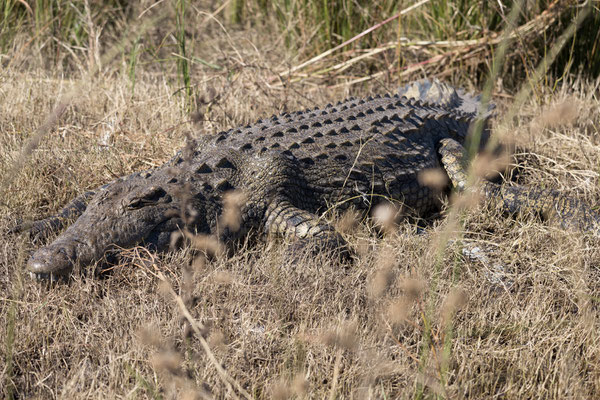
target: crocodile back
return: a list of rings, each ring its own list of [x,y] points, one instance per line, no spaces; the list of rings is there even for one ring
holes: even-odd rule
[[[463,144],[475,122],[480,100],[436,81],[408,85],[397,94],[356,99],[351,98],[333,105],[273,116],[250,125],[199,137],[188,170],[198,172],[193,179],[203,179],[209,184],[205,187],[217,188],[219,192],[261,183],[253,176],[258,165],[275,170],[281,161],[269,161],[287,159],[293,171],[288,182],[278,178],[274,187],[291,195],[295,205],[314,212],[339,199],[343,199],[361,208],[371,207],[373,203],[385,198],[398,199],[421,215],[432,207],[434,197],[429,189],[419,184],[418,176],[422,171],[440,167],[437,146],[441,139],[449,137]],[[247,166],[235,167],[241,163],[252,164],[252,173]],[[172,160],[177,165],[180,154]]]
[[[462,89],[457,89],[434,78],[430,80],[426,79],[420,81],[412,82],[402,87],[398,91],[398,95],[410,98],[441,107],[448,110],[452,110],[476,116],[478,112],[481,112],[481,116],[486,119],[492,116],[495,106],[489,103],[484,111],[482,108],[481,95],[473,95],[466,92]]]

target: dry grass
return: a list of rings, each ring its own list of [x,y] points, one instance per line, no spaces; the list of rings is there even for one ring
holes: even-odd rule
[[[482,208],[470,208],[460,216],[465,228],[451,220],[439,219],[422,235],[407,221],[381,238],[362,223],[347,236],[359,259],[352,265],[341,266],[323,255],[291,263],[278,243],[262,242],[244,248],[232,257],[190,264],[190,249],[156,256],[139,249],[127,252],[121,264],[103,279],[76,277],[72,283],[48,287],[29,280],[23,266],[34,245],[25,237],[0,236],[0,389],[4,397],[47,398],[296,398],[592,398],[600,396],[600,360],[598,306],[600,252],[598,240],[526,219],[508,219]],[[274,89],[267,84],[283,55],[265,42],[253,31],[244,31],[206,45],[221,49],[232,69],[227,72],[199,69],[191,76],[201,92],[214,94],[212,104],[200,110],[204,122],[195,124],[184,112],[185,102],[166,75],[138,70],[134,97],[127,80],[105,66],[103,74],[82,80],[61,78],[46,72],[10,69],[0,72],[0,180],[0,227],[10,226],[18,219],[38,218],[55,211],[77,194],[131,172],[163,163],[184,145],[187,131],[200,134],[246,123],[272,113],[319,105],[347,96],[380,93],[386,88],[376,80],[363,87],[329,89],[312,86],[307,82]],[[519,145],[517,177],[520,183],[555,187],[598,204],[600,197],[598,186],[600,104],[598,84],[575,81],[554,92],[543,86],[510,124],[497,129]],[[59,96],[76,86],[76,98],[16,173],[13,168],[30,137],[52,111]]]

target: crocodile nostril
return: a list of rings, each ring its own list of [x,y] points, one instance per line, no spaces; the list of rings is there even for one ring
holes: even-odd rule
[[[41,275],[67,275],[72,271],[76,257],[73,250],[70,250],[63,247],[45,247],[36,251],[29,259],[27,265],[28,269],[33,273]]]

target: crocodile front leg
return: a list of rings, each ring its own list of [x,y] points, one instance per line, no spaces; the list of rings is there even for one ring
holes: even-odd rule
[[[508,214],[518,214],[529,213],[541,216],[544,220],[557,221],[565,228],[571,228],[596,234],[600,233],[600,215],[584,202],[578,199],[562,195],[557,190],[532,188],[520,185],[514,186],[504,186],[487,181],[483,181],[476,189],[480,192],[489,203]],[[466,152],[463,146],[453,139],[442,139],[439,144],[438,152],[441,158],[441,162],[455,188],[460,192],[464,191],[467,185],[466,159]]]
[[[265,223],[266,231],[271,235],[282,236],[294,239],[295,241],[290,250],[294,253],[313,244],[316,251],[321,250],[339,252],[344,258],[349,256],[346,242],[341,236],[333,227],[314,214],[298,208],[283,196],[279,196],[268,204],[265,216]]]
[[[57,232],[65,227],[69,222],[78,218],[86,209],[88,202],[96,193],[96,191],[89,191],[77,197],[65,206],[61,211],[54,215],[44,219],[20,223],[9,231],[10,234],[17,234],[28,230],[30,235],[34,240],[46,239],[53,233]]]

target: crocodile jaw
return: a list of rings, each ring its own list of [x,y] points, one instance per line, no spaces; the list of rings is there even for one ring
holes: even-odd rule
[[[72,272],[76,258],[77,260],[77,252],[73,246],[63,246],[54,244],[49,246],[38,249],[28,260],[27,267],[33,277],[40,279],[54,279],[58,277],[66,277]]]

